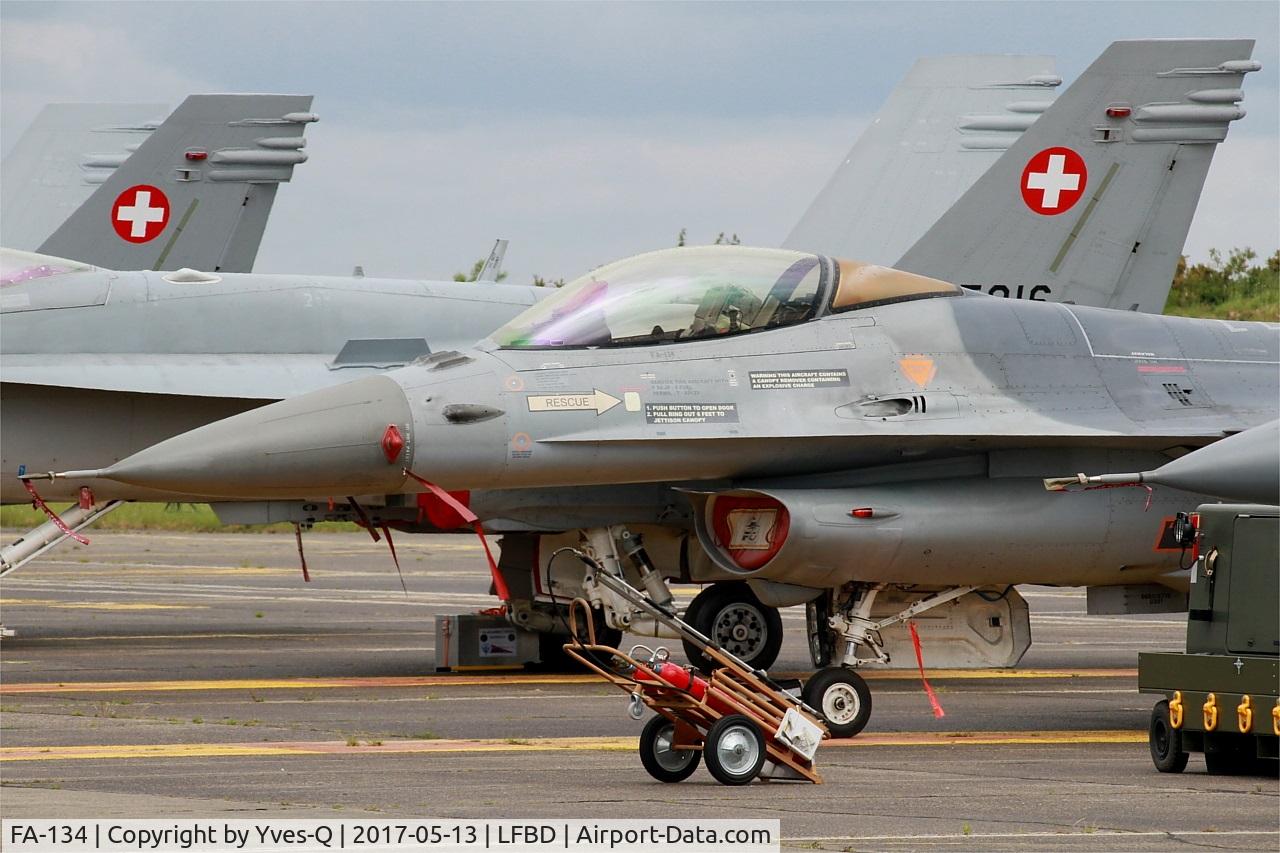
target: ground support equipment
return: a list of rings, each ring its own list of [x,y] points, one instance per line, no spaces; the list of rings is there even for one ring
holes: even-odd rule
[[[597,642],[589,603],[583,598],[573,601],[570,623],[573,641],[564,645],[565,652],[631,697],[630,715],[639,720],[646,706],[656,712],[641,736],[640,757],[648,773],[662,782],[678,782],[690,776],[703,759],[716,780],[728,785],[746,784],[756,778],[822,781],[814,766],[814,756],[822,738],[830,736],[820,717],[793,693],[713,644],[671,611],[656,604],[621,579],[603,571],[596,571],[596,580],[676,632],[683,641],[694,644],[715,666],[709,676],[671,662],[666,648],[633,647],[630,654]]]

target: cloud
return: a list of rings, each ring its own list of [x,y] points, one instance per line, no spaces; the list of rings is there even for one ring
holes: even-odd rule
[[[1280,184],[1280,156],[1275,138],[1237,134],[1233,132],[1218,148],[1210,167],[1203,192],[1183,252],[1196,261],[1206,260],[1211,247],[1224,251],[1236,247],[1251,247],[1263,258],[1280,249],[1280,195],[1276,192]]]
[[[219,90],[208,80],[156,60],[148,49],[124,26],[38,18],[6,18],[0,31],[0,52],[4,53],[0,76],[3,81],[3,97],[0,101],[0,128],[4,133],[3,148],[7,150],[45,104],[57,102],[168,102],[175,106],[186,94]]]
[[[361,262],[371,275],[444,276],[469,266],[498,236],[511,240],[507,265],[514,281],[528,281],[532,274],[571,277],[616,257],[674,244],[678,230],[688,228],[691,241],[711,242],[721,230],[764,245],[779,243],[842,157],[860,122],[839,118],[819,121],[651,118],[605,123],[568,118],[537,122],[513,119],[433,132],[379,129],[324,122],[309,131],[311,161],[297,170],[295,184],[281,190],[259,259],[259,270],[344,273]],[[324,234],[322,242],[306,236]]]
[[[515,281],[532,275],[571,276],[615,257],[672,244],[683,226],[694,240],[711,240],[722,230],[763,245],[780,243],[847,151],[859,129],[917,55],[976,50],[1054,53],[1068,78],[1086,66],[1111,37],[1255,34],[1264,69],[1246,81],[1248,116],[1236,125],[1216,156],[1187,245],[1194,258],[1215,247],[1249,243],[1264,254],[1278,243],[1277,12],[1274,4],[1165,4],[1153,17],[1151,4],[877,4],[26,3],[9,0],[0,6],[0,148],[6,149],[46,101],[178,101],[199,91],[296,91],[314,93],[322,122],[308,131],[310,160],[280,193],[258,262],[263,271],[347,273],[358,262],[375,275],[443,276],[466,267],[500,235],[512,241],[507,261]],[[1113,24],[1103,36],[1096,28],[1100,13]]]

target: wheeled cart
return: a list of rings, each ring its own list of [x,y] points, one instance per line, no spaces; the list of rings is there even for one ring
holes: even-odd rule
[[[714,665],[710,676],[672,662],[666,649],[634,646],[629,653],[596,642],[592,613],[588,601],[576,598],[570,610],[573,641],[564,645],[565,652],[631,696],[631,715],[639,720],[646,706],[657,713],[643,729],[639,747],[642,764],[650,775],[662,782],[678,782],[690,777],[703,759],[714,778],[726,785],[744,785],[757,778],[823,781],[814,766],[814,756],[822,739],[831,736],[817,713],[798,698],[799,684],[787,689],[719,648],[670,611],[658,606],[620,579],[600,571],[598,579],[697,646]]]

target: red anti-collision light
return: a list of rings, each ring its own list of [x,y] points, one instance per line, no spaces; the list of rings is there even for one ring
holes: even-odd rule
[[[1106,109],[1106,114],[1108,117],[1115,118],[1128,117],[1131,113],[1131,108],[1127,106],[1111,106]]]
[[[202,161],[208,158],[208,152],[203,150],[190,150],[185,153],[186,159],[193,161]]]
[[[394,424],[387,426],[381,440],[381,447],[389,464],[394,463],[400,455],[404,447],[405,442],[400,432]]]
[[[874,517],[874,509],[869,507],[852,509],[849,513],[849,515],[854,518],[865,519]]]

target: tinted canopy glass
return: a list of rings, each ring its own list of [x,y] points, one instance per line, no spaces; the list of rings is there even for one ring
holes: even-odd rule
[[[601,267],[574,281],[499,329],[492,337],[499,346],[510,348],[573,348],[667,343],[752,332],[795,324],[814,316],[825,268],[818,256],[790,251],[727,246],[670,249],[641,255]]]
[[[832,311],[839,311],[857,309],[927,298],[957,296],[963,293],[962,288],[947,282],[891,268],[840,259],[836,261],[838,276],[832,299]]]
[[[35,253],[4,248],[0,250],[0,285],[11,285],[35,279],[92,270],[97,268],[87,264]]]

